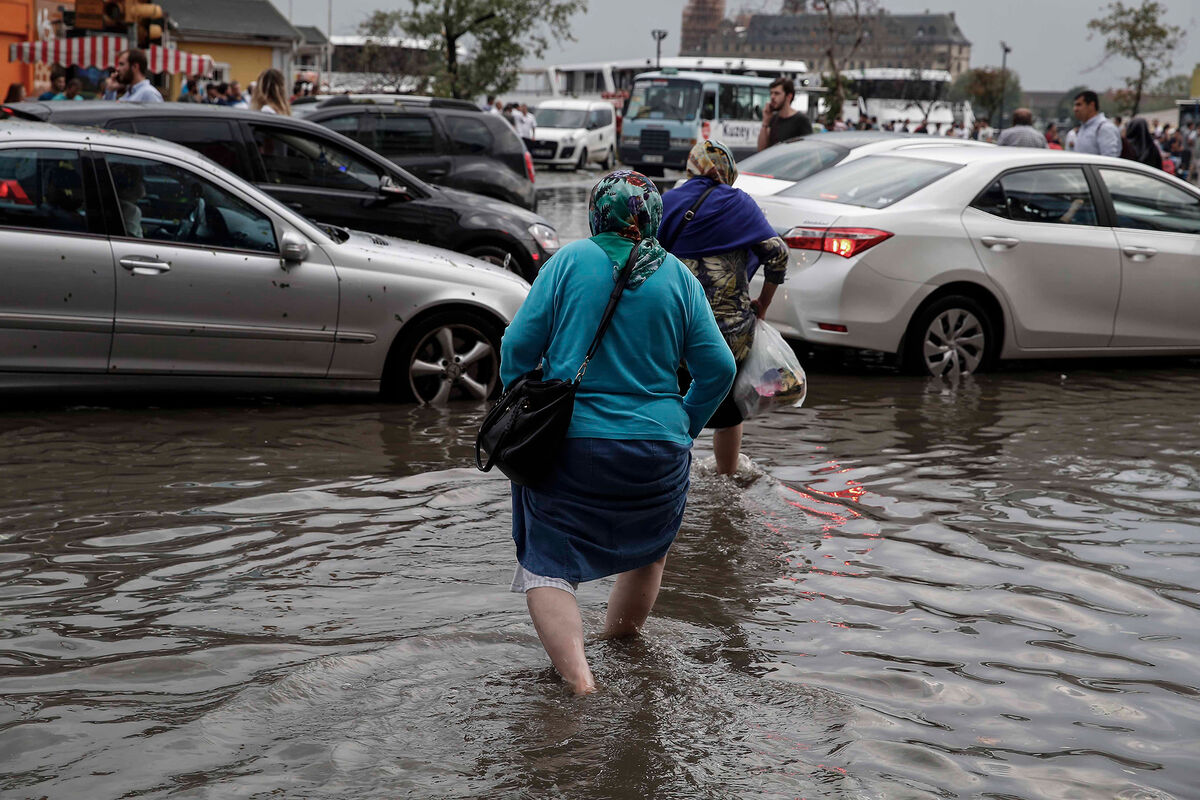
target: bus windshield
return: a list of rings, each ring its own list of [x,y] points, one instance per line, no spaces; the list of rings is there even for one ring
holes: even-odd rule
[[[625,114],[625,119],[672,119],[682,121],[695,120],[699,112],[701,92],[701,84],[692,80],[658,78],[636,80]]]

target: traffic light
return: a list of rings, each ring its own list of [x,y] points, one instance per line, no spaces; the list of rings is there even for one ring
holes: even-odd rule
[[[106,0],[102,4],[102,10],[101,17],[103,30],[123,33],[127,31],[125,0]],[[76,8],[77,14],[80,10]]]
[[[134,2],[130,2],[125,5],[126,22],[137,26],[137,44],[139,48],[145,49],[152,45],[161,45],[165,22],[162,7],[156,4]]]

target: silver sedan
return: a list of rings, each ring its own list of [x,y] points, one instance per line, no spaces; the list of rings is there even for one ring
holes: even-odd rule
[[[485,400],[497,389],[500,336],[529,291],[524,280],[468,256],[414,243],[314,224],[246,182],[191,150],[155,139],[38,123],[0,122],[0,239],[5,289],[0,295],[0,389],[192,388],[197,389],[382,391],[391,398],[441,404],[452,399]]]
[[[758,202],[793,250],[788,275],[766,317],[789,338],[897,354],[910,369],[934,375],[977,372],[996,359],[1200,353],[1200,191],[1164,173],[1127,160],[1029,148],[969,148],[958,146],[867,156],[820,172]]]

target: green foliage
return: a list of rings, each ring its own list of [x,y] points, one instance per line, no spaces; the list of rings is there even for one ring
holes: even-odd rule
[[[1157,0],[1141,0],[1140,5],[1127,5],[1117,0],[1107,5],[1108,15],[1090,20],[1087,25],[1090,39],[1097,34],[1104,37],[1104,56],[1101,63],[1115,56],[1134,60],[1138,66],[1136,75],[1126,78],[1126,86],[1134,93],[1130,114],[1136,114],[1140,107],[1142,96],[1148,89],[1151,82],[1172,66],[1174,51],[1178,49],[1185,35],[1185,29],[1162,22],[1166,10]]]
[[[368,37],[404,36],[427,40],[439,56],[430,60],[426,68],[432,81],[434,94],[470,99],[482,94],[499,94],[516,87],[520,66],[525,59],[542,57],[551,39],[573,41],[568,21],[577,12],[586,10],[588,0],[411,0],[411,10],[376,11],[359,28]]]
[[[960,74],[951,86],[947,97],[953,102],[970,101],[976,117],[987,117],[993,125],[997,124],[1002,99],[1007,114],[1020,105],[1022,92],[1019,77],[1013,70],[1006,70],[1006,76],[1002,76],[1000,69],[990,68],[974,68]]]
[[[1177,98],[1189,98],[1191,93],[1191,76],[1186,74],[1179,74],[1168,77],[1158,84],[1152,91],[1153,94],[1167,95]]]

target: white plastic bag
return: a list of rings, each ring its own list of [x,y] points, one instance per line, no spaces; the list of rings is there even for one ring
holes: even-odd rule
[[[807,389],[806,375],[791,347],[773,327],[761,320],[756,320],[754,339],[749,354],[739,367],[732,389],[734,401],[745,420],[784,404],[798,407],[805,401]]]

